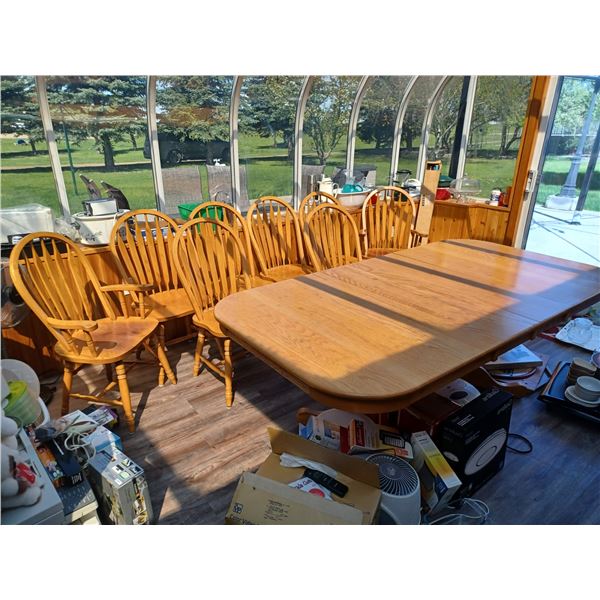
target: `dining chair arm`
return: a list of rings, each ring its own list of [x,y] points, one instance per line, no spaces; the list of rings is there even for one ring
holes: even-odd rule
[[[54,328],[64,330],[82,330],[88,332],[95,331],[98,327],[97,321],[87,320],[65,320],[48,317],[46,318],[47,324]]]
[[[145,311],[144,298],[146,294],[153,290],[155,286],[151,284],[137,284],[125,283],[123,284],[113,284],[105,285],[100,287],[101,291],[108,293],[114,292],[117,293],[120,306],[124,316],[130,316],[130,307],[125,297],[128,293],[138,308],[138,316],[145,317]]]
[[[64,340],[69,348],[80,355],[81,351],[74,341],[70,333],[71,330],[82,331],[85,339],[85,343],[92,356],[97,356],[97,350],[92,337],[91,332],[97,329],[98,325],[96,321],[86,320],[66,320],[47,317],[46,321],[49,326],[62,331]]]
[[[155,286],[152,284],[112,284],[108,285],[103,285],[100,289],[105,292],[119,291],[136,292],[148,292],[154,289]]]
[[[429,233],[421,232],[411,226],[410,232],[412,235],[412,240],[411,247],[415,247],[422,244],[424,239],[428,238]]]

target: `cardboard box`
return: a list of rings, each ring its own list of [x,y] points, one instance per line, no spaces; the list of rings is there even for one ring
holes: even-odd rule
[[[329,409],[317,415],[311,415],[305,424],[299,423],[299,433],[300,437],[317,443],[322,446],[338,450],[346,454],[362,454],[376,451],[395,455],[405,459],[411,459],[413,455],[410,443],[393,428],[377,424],[367,416],[336,409]]]
[[[272,452],[255,474],[248,472],[243,473],[239,481],[225,519],[226,524],[373,524],[376,520],[381,496],[377,466],[359,458],[345,455],[287,432],[268,428]],[[348,492],[342,499],[332,494],[332,501],[289,487],[288,484],[303,477],[304,467],[285,467],[280,465],[280,457],[283,452],[324,464],[337,471],[336,479],[348,486]]]
[[[436,394],[431,394],[400,411],[399,416],[399,430],[413,433],[419,431],[426,431],[431,438],[435,438],[441,424],[447,419],[459,410],[461,406],[451,400],[442,397]]]
[[[411,437],[414,455],[414,459],[410,462],[417,472],[420,480],[421,496],[424,507],[430,511],[435,512],[446,506],[461,486],[460,480],[426,431],[415,432]]]
[[[512,394],[502,390],[493,389],[487,391],[457,412],[440,427],[437,442],[438,446],[463,483],[458,495],[469,496],[503,468],[505,459],[507,435],[509,431],[512,405]]]

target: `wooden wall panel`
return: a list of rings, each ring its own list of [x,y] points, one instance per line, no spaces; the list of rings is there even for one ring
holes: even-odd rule
[[[2,328],[2,357],[23,361],[30,366],[39,376],[52,371],[62,371],[61,362],[54,357],[52,350],[56,340],[33,312],[30,311],[27,317],[18,325],[12,328]]]

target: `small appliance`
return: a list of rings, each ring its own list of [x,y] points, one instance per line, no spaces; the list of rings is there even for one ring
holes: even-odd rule
[[[506,391],[495,389],[482,391],[481,396],[468,403],[439,427],[436,443],[442,453],[463,484],[457,492],[457,496],[469,496],[503,468],[512,407],[512,395]]]
[[[101,198],[99,199],[90,199],[82,202],[86,216],[114,215],[118,210],[117,201],[112,198]]]
[[[14,207],[9,207],[0,209],[0,241],[2,244],[15,245],[21,238],[30,233],[39,232],[54,232],[54,221],[51,209],[40,204],[31,203]]]
[[[401,458],[388,454],[371,454],[366,460],[377,465],[379,469],[379,479],[381,494],[381,505],[380,524],[391,524],[416,525],[420,524],[421,516],[420,510],[421,502],[419,477],[413,467]]]
[[[3,257],[0,260],[0,276],[1,280],[0,287],[0,327],[7,328],[15,327],[21,323],[29,313],[29,309],[20,296],[13,285],[9,270],[9,260]]]

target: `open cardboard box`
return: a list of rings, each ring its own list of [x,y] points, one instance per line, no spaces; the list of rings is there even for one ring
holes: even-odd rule
[[[225,518],[226,524],[371,524],[375,522],[381,496],[379,485],[378,467],[360,458],[349,456],[303,439],[294,434],[275,429],[268,428],[272,452],[255,474],[246,471],[242,474]],[[291,468],[280,466],[280,456],[283,452],[322,463],[337,471],[336,479],[348,486],[348,492],[342,499],[332,494],[332,501],[287,486],[303,476],[304,467]]]

